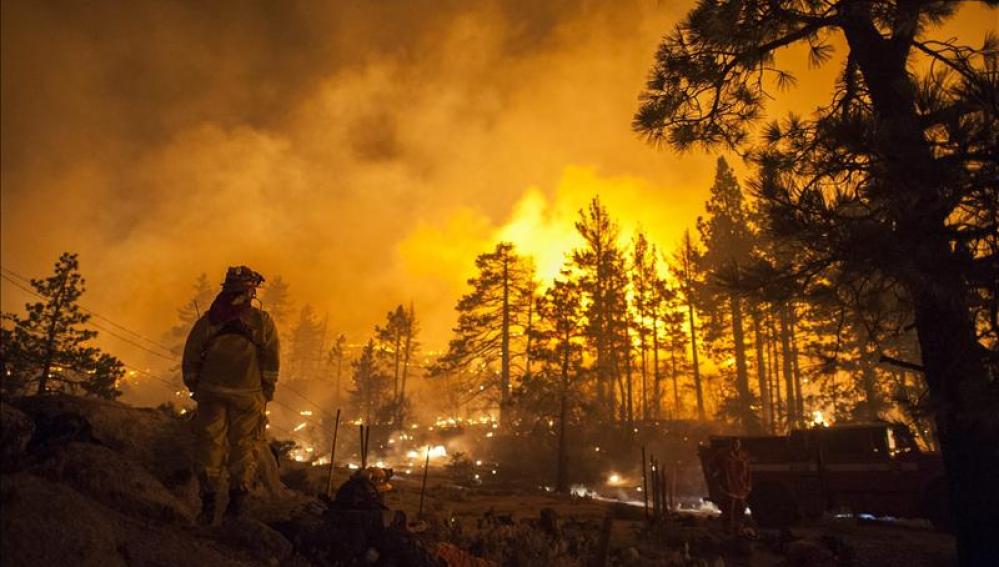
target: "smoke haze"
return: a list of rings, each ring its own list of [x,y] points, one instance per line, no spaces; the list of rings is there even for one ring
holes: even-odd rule
[[[78,251],[89,289],[82,303],[154,338],[176,322],[176,308],[188,300],[200,272],[219,282],[227,265],[248,264],[268,277],[282,275],[297,306],[309,302],[355,344],[396,304],[414,301],[428,348],[442,345],[453,322],[453,307],[476,256],[506,238],[534,255],[543,277],[556,273],[562,253],[573,246],[574,212],[599,193],[626,230],[642,226],[660,246],[670,249],[701,211],[714,168],[714,156],[660,152],[645,145],[630,130],[631,117],[659,38],[689,9],[691,2],[490,1],[304,2],[44,2],[11,0],[2,4],[2,254],[4,267],[28,276],[47,274],[60,251]],[[821,102],[836,67],[808,71],[798,62],[804,111]],[[995,25],[995,11],[964,12],[953,26],[977,39]],[[146,364],[144,354],[105,336],[102,344],[131,364]],[[3,285],[3,310],[18,310],[27,298],[17,289]]]

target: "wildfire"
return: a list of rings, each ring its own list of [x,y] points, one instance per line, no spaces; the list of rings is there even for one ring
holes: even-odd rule
[[[815,426],[828,427],[828,423],[825,418],[823,412],[818,410],[813,411],[813,423]]]

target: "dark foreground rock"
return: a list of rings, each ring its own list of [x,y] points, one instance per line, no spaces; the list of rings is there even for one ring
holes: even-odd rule
[[[2,536],[0,547],[6,565],[65,565],[123,567],[127,564],[118,550],[118,538],[112,520],[98,504],[66,486],[57,484],[26,474],[4,475],[0,491],[3,513],[0,517],[0,532]]]
[[[17,469],[25,458],[28,445],[32,438],[35,428],[33,420],[25,413],[11,405],[0,401],[0,466],[3,472],[9,472]]]
[[[84,494],[124,514],[167,521],[190,523],[194,515],[194,511],[163,486],[159,480],[137,463],[105,446],[78,442],[72,442],[52,450],[52,454],[43,462],[30,471],[50,479],[64,482]]]

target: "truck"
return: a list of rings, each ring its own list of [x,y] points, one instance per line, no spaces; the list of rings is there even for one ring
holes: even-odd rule
[[[949,530],[951,525],[948,490],[942,458],[938,453],[922,451],[908,428],[901,424],[876,423],[791,430],[790,434],[779,436],[739,436],[743,449],[749,456],[752,487],[747,503],[754,521],[762,527],[786,527],[804,519],[814,519],[826,512],[846,511],[880,517],[926,518],[939,530]],[[735,436],[714,436],[697,448],[709,494],[708,499],[720,506],[724,499],[716,466],[718,453],[731,446]]]

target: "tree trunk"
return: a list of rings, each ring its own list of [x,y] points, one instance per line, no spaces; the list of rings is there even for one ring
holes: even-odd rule
[[[745,340],[742,322],[741,299],[736,295],[731,295],[730,301],[736,368],[736,385],[739,407],[740,420],[743,428],[747,433],[759,433],[759,423],[752,409],[752,397],[749,389],[748,372],[745,353]]]
[[[405,342],[399,393],[397,404],[397,427],[401,429],[404,425],[405,411],[406,389],[411,356],[412,356],[412,347],[413,339],[412,328],[407,333]]]
[[[783,369],[783,373],[786,385],[786,397],[787,421],[789,430],[799,425],[800,416],[797,414],[796,407],[794,382],[790,351],[790,334],[787,307],[786,304],[781,304],[779,308],[780,312],[779,316],[780,330],[781,354]]]
[[[678,390],[678,367],[676,357],[676,349],[671,346],[670,352],[671,362],[671,374],[673,389],[673,412],[672,419],[679,419],[680,409],[680,400]]]
[[[640,317],[639,329],[640,347],[641,375],[641,408],[640,415],[643,420],[648,419],[648,408],[647,381],[648,373],[647,369],[648,363],[648,349],[645,325],[645,318],[643,313]]]
[[[761,423],[765,429],[769,428],[769,413],[771,404],[770,399],[767,377],[767,368],[765,361],[762,332],[761,331],[761,316],[758,308],[754,306],[751,312],[756,355],[758,386],[760,391],[761,407]]]
[[[533,328],[534,290],[529,290],[527,321],[525,332],[526,341],[524,354],[525,358],[525,376],[531,376],[531,340]],[[533,288],[533,282],[529,285]]]
[[[775,417],[775,425],[779,426],[782,422],[787,424],[789,429],[790,423],[784,402],[781,393],[781,376],[779,368],[780,356],[777,343],[778,339],[778,335],[775,324],[773,320],[773,313],[768,314],[768,325],[770,329],[770,338],[771,366],[773,374],[776,408]]]
[[[945,226],[948,210],[940,206],[953,196],[947,179],[940,179],[939,168],[922,130],[915,103],[915,89],[907,69],[909,41],[898,35],[909,29],[914,34],[920,10],[911,11],[911,21],[894,23],[896,31],[891,40],[885,39],[872,22],[870,3],[857,3],[844,12],[844,31],[852,55],[870,91],[872,105],[883,133],[885,182],[893,191],[885,200],[893,217],[892,233],[912,248],[901,253],[896,272],[913,301],[916,327],[948,478],[960,565],[995,565],[999,560],[999,490],[995,489],[999,471],[999,402],[995,384],[986,373],[981,346],[975,336],[975,323],[966,303],[967,289],[951,249]]]
[[[342,407],[341,392],[341,381],[342,369],[343,355],[341,354],[337,359],[336,373],[335,384],[335,394],[336,406],[338,410]]]
[[[659,418],[661,413],[660,394],[660,388],[661,374],[659,354],[660,349],[658,325],[659,321],[659,313],[657,308],[653,314],[653,330],[652,335],[653,351],[653,399],[650,412],[655,419]]]
[[[936,276],[936,281],[914,292],[916,324],[928,386],[936,411],[935,420],[948,476],[953,516],[955,523],[959,557],[961,565],[995,565],[999,557],[999,491],[995,488],[999,475],[999,402],[994,384],[989,381],[982,360],[982,348],[975,339],[974,328],[965,303],[963,286],[955,272],[943,269]]]
[[[777,433],[779,420],[779,408],[780,404],[779,395],[779,377],[775,378],[776,372],[776,366],[774,354],[772,335],[767,328],[764,333],[764,347],[766,359],[765,363],[767,380],[768,394],[770,401],[768,420],[771,434]]]
[[[866,404],[865,419],[874,422],[879,420],[882,408],[881,397],[877,385],[877,378],[875,368],[875,354],[863,336],[857,333],[857,349],[860,355],[859,363],[860,367],[861,389],[864,394]]]
[[[793,302],[789,302],[788,306],[789,316],[789,337],[791,349],[791,366],[794,379],[796,398],[796,413],[802,421],[806,414],[804,409],[802,383],[802,378],[799,365],[796,335],[797,318],[796,309]]]
[[[698,420],[705,421],[705,415],[702,386],[699,365],[696,335],[696,330],[693,305],[688,298],[687,308],[688,306],[689,328],[691,342],[694,382],[696,397]]]
[[[53,301],[51,320],[48,328],[46,340],[46,347],[43,356],[43,361],[41,374],[39,380],[37,394],[45,394],[47,391],[47,385],[55,355],[56,327],[61,313],[63,297],[67,281],[66,273],[63,273],[59,289]]]
[[[401,336],[397,330],[396,332],[394,346],[393,361],[394,365],[393,398],[394,402],[398,400],[399,393],[400,379]]]
[[[500,423],[505,426],[506,422],[505,415],[508,409],[510,388],[510,304],[509,257],[504,253],[503,261],[502,303],[501,356],[501,389],[500,412]]]
[[[568,415],[568,399],[571,338],[567,332],[564,339],[561,368],[561,383],[557,456],[556,471],[556,491],[563,494],[568,493],[569,488],[568,477],[568,464],[566,430],[566,422]]]
[[[626,380],[626,403],[627,407],[626,414],[626,418],[629,425],[634,423],[633,379],[633,359],[631,351],[631,344],[629,334],[626,327],[625,332],[625,358]]]

